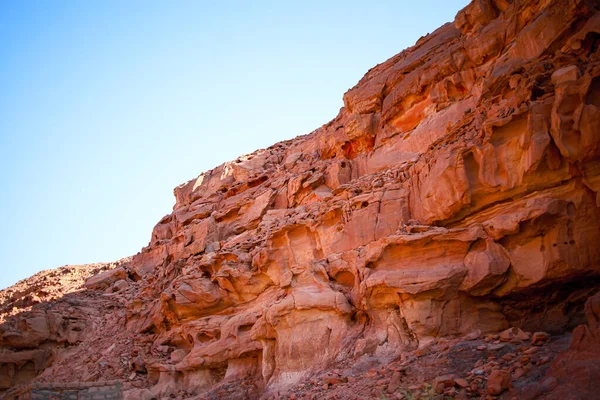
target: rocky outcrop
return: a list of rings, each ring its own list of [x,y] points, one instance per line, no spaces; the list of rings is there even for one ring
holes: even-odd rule
[[[588,299],[585,305],[586,324],[579,325],[573,332],[572,340],[569,348],[554,359],[546,377],[546,381],[553,382],[555,387],[550,393],[544,393],[542,385],[534,385],[531,389],[531,397],[536,396],[540,397],[544,396],[549,399],[555,399],[568,398],[574,394],[578,394],[582,398],[595,398],[600,388],[600,384],[597,378],[600,376],[600,292]]]
[[[27,384],[33,380],[57,359],[57,350],[63,347],[82,343],[93,328],[92,317],[98,314],[94,302],[81,297],[79,292],[87,279],[98,281],[98,277],[114,271],[117,266],[132,259],[126,258],[114,263],[102,263],[86,265],[65,266],[54,270],[43,271],[0,292],[0,391],[23,384]]]
[[[120,313],[103,323],[115,334],[94,332],[91,336],[103,355],[86,359],[80,350],[55,362],[39,379],[56,378],[76,360],[89,366],[90,380],[101,371],[107,380],[132,373],[133,388],[149,385],[154,396],[206,393],[234,382],[241,396],[253,397],[290,387],[347,360],[375,359],[384,363],[424,351],[444,339],[519,329],[509,340],[523,340],[518,331],[563,333],[584,322],[583,303],[597,290],[600,279],[600,8],[596,2],[583,0],[514,1],[476,0],[458,13],[456,19],[370,71],[344,95],[344,107],[335,119],[313,132],[226,163],[176,188],[174,210],[155,226],[149,245],[119,268],[88,279],[86,296],[107,300]],[[37,335],[36,322],[29,322],[27,347],[38,348],[38,336],[74,346],[92,341],[68,327]],[[488,371],[488,395],[497,395],[514,389],[508,371]],[[24,339],[2,333],[0,343],[15,350]],[[23,317],[19,321],[47,321],[54,310]],[[435,383],[444,391],[454,385],[443,379]],[[576,329],[576,340],[593,335]],[[478,385],[468,393],[477,395]]]

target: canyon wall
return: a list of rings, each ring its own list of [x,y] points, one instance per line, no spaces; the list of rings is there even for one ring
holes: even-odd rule
[[[448,23],[370,71],[344,95],[344,106],[333,120],[313,132],[223,164],[175,188],[175,208],[154,227],[149,245],[134,257],[88,280],[74,304],[47,304],[6,322],[0,330],[0,368],[11,368],[11,378],[1,378],[4,389],[19,383],[19,369],[26,365],[43,379],[58,379],[77,365],[87,365],[85,373],[127,377],[133,371],[143,373],[148,392],[158,397],[180,392],[196,395],[224,382],[253,385],[253,396],[291,386],[337,363],[367,355],[390,361],[447,337],[458,338],[473,332],[500,332],[511,327],[560,335],[585,322],[584,302],[600,289],[600,8],[596,1],[576,0],[515,1],[505,0],[476,0],[458,13],[453,23]],[[50,344],[75,348],[48,366]],[[104,302],[103,311],[80,311],[94,302]],[[84,344],[99,346],[98,357],[85,353]],[[102,356],[117,365],[93,367]]]

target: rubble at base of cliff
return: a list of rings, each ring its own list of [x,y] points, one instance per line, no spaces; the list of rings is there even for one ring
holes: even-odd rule
[[[0,392],[34,382],[121,381],[125,399],[303,399],[588,399],[600,392],[600,74],[600,4],[587,0],[554,0],[538,1],[475,0],[457,14],[455,19],[370,71],[344,95],[344,106],[333,120],[311,133],[230,161],[175,188],[175,208],[154,227],[149,245],[134,256],[114,263],[69,267],[44,272],[0,292]]]

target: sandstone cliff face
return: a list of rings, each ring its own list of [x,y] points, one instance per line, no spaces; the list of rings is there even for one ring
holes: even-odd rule
[[[28,383],[34,379],[58,357],[57,348],[82,343],[86,338],[92,325],[91,318],[99,313],[93,302],[81,297],[80,291],[87,279],[96,279],[94,275],[114,271],[116,266],[131,261],[130,257],[113,263],[103,263],[84,265],[66,266],[53,270],[43,271],[0,292],[0,395],[4,389]]]
[[[583,304],[600,286],[600,6],[593,0],[550,0],[542,1],[476,0],[458,13],[456,19],[370,71],[344,95],[344,107],[335,119],[313,132],[226,163],[176,188],[174,211],[155,226],[149,246],[120,267],[88,280],[84,303],[106,301],[98,321],[106,328],[81,337],[78,332],[90,331],[90,323],[65,335],[41,332],[29,321],[19,331],[25,342],[0,329],[0,344],[13,350],[38,348],[42,343],[95,343],[105,347],[101,355],[87,355],[81,345],[64,353],[39,379],[61,379],[72,365],[87,365],[88,378],[127,376],[132,370],[148,374],[141,377],[158,397],[179,393],[198,394],[229,381],[249,388],[245,395],[254,396],[293,385],[334,364],[367,356],[391,361],[445,338],[456,338],[474,331],[499,332],[510,327],[561,334],[584,322]],[[10,351],[10,357],[21,357],[26,351]],[[590,360],[598,372],[598,356]],[[70,322],[82,310],[75,307]]]

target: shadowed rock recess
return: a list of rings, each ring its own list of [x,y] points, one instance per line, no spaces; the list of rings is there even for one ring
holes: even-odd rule
[[[48,278],[32,287],[32,278],[2,292],[0,339],[0,391],[34,382],[122,380],[125,398],[419,398],[513,398],[594,399],[600,389],[600,296],[600,237],[600,3],[590,0],[476,0],[459,12],[454,20],[373,69],[344,94],[344,106],[333,120],[313,132],[223,164],[175,188],[175,210],[156,224],[149,245],[131,259],[123,260],[52,298],[47,295],[62,283]],[[72,276],[72,267],[55,270],[56,275]]]

